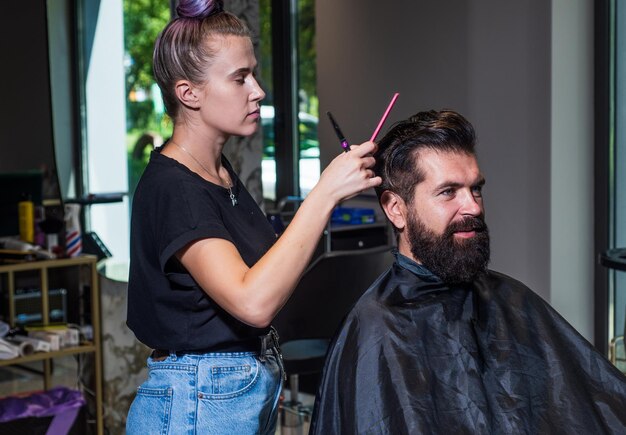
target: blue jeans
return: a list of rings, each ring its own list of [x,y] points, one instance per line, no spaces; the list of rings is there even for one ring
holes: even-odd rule
[[[281,386],[282,367],[274,350],[268,350],[262,362],[257,353],[247,352],[171,355],[160,361],[148,358],[149,377],[139,388],[128,414],[126,429],[128,435],[141,434],[157,435],[176,434],[275,434]]]

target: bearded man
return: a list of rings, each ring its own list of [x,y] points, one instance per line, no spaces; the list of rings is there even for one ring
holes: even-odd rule
[[[476,161],[474,128],[464,117],[453,111],[423,111],[394,126],[378,145],[375,171],[384,181],[377,191],[381,206],[396,231],[397,243],[396,262],[366,291],[348,315],[331,346],[316,401],[311,428],[311,434],[408,434],[431,433],[460,434],[579,434],[626,433],[626,378],[602,355],[541,298],[517,280],[487,269],[489,261],[489,234],[485,223],[482,191],[485,180]]]

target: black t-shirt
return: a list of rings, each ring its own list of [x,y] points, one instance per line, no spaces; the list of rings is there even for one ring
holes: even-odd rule
[[[215,303],[200,287],[177,259],[175,254],[192,241],[208,238],[219,238],[233,242],[247,266],[253,266],[275,241],[275,233],[263,213],[237,177],[228,161],[223,157],[223,163],[230,174],[238,204],[233,206],[227,189],[207,181],[173,159],[163,155],[158,150],[153,153],[134,194],[131,221],[131,248],[127,324],[139,340],[151,348],[181,351],[218,350],[257,338],[269,330],[255,328],[238,321]]]

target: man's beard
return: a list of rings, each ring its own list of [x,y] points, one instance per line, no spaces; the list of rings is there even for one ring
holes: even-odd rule
[[[443,281],[447,283],[460,283],[471,282],[482,272],[486,270],[490,259],[490,250],[488,229],[482,217],[467,217],[460,221],[451,223],[441,236],[437,235],[426,227],[412,212],[408,217],[407,228],[407,233],[413,257],[418,260],[429,270]],[[476,231],[475,237],[455,240],[454,233],[459,231]]]

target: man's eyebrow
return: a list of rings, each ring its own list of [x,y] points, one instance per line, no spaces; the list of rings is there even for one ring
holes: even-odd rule
[[[450,181],[444,181],[435,187],[434,190],[437,191],[444,189],[451,188],[458,188],[463,186],[463,184],[458,182]]]
[[[448,180],[450,181],[445,181],[441,183],[434,188],[434,191],[437,191],[448,188],[459,188],[464,186],[464,183]],[[486,183],[486,179],[481,175],[482,176],[479,176],[476,182],[472,183],[472,187],[478,186],[481,187]]]

